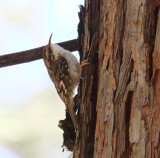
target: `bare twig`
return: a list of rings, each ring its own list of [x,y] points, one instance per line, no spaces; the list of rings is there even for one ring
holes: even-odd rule
[[[44,47],[43,45],[42,47],[40,47],[28,50],[15,53],[4,55],[0,56],[0,68],[13,65],[24,63],[40,59],[42,58],[42,51]],[[74,51],[78,50],[78,48],[77,39],[73,39],[75,40],[72,40],[64,42],[59,43],[57,43],[65,49],[72,51]]]

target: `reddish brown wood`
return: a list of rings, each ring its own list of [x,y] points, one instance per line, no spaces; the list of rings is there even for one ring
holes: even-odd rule
[[[80,93],[82,98],[80,108],[80,137],[78,138],[74,154],[74,158],[123,158],[156,158],[160,157],[160,70],[160,25],[159,0],[104,0],[86,0],[85,7],[81,7],[79,30],[79,38],[80,50],[83,55],[80,59],[84,60],[88,59],[90,64],[86,66],[82,69],[82,74],[83,78],[80,85],[81,88]]]

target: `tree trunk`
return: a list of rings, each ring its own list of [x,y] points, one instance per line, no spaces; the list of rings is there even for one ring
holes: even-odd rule
[[[81,98],[81,103],[79,113],[80,133],[76,143],[74,154],[75,158],[123,158],[160,158],[160,23],[159,0],[86,0],[85,7],[81,6],[81,12],[79,13],[80,21],[78,28],[81,59],[87,62],[82,68],[82,73],[79,94]]]

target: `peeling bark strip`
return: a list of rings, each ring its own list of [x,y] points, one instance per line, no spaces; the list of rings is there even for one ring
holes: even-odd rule
[[[80,51],[83,53],[82,60],[88,59],[95,34],[99,41],[94,49],[92,49],[92,56],[89,60],[91,65],[84,68],[83,72],[85,76],[80,85],[81,89],[80,93],[82,98],[80,109],[80,125],[81,129],[79,138],[74,155],[75,158],[130,158],[160,158],[160,23],[159,0],[86,0],[85,7],[80,9],[82,10],[80,22],[81,26],[79,30],[79,43],[81,47]]]

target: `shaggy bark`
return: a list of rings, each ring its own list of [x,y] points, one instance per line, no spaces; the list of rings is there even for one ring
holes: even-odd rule
[[[88,64],[82,68],[82,79],[80,85],[79,95],[81,96],[81,103],[79,111],[80,129],[80,134],[75,147],[74,158],[121,158],[119,157],[128,158],[156,158],[160,157],[160,25],[159,0],[113,0],[86,0],[85,7],[81,6],[81,12],[79,13],[80,21],[78,28],[81,60],[87,60]]]

